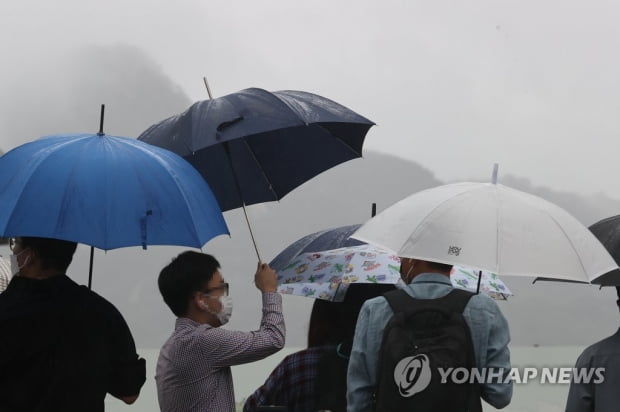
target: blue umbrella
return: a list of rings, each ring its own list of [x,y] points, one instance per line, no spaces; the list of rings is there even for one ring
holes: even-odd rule
[[[361,156],[363,143],[367,132],[374,123],[343,106],[324,97],[301,91],[284,91],[270,92],[256,88],[249,88],[223,97],[197,102],[180,114],[166,119],[152,126],[140,135],[139,139],[170,150],[182,156],[195,166],[209,184],[223,211],[258,203],[279,200],[293,189],[322,172],[338,164]]]
[[[312,233],[301,238],[288,246],[277,255],[270,263],[270,267],[277,271],[281,271],[297,256],[306,253],[337,249],[345,247],[358,246],[366,243],[349,237],[362,225],[357,224],[355,225],[343,226]]]
[[[0,236],[30,236],[54,238],[78,242],[106,250],[128,246],[171,245],[201,247],[211,238],[228,232],[221,210],[207,184],[191,165],[174,153],[130,138],[110,136],[100,133],[49,136],[20,146],[0,157]]]

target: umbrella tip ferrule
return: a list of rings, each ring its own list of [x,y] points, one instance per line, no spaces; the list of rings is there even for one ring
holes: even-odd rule
[[[497,184],[498,179],[498,175],[499,163],[495,162],[493,165],[492,180],[492,184]]]

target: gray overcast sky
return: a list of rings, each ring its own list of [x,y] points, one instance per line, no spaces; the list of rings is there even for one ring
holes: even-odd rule
[[[12,84],[11,93],[2,93],[6,105],[20,89],[51,87],[56,81],[49,68],[70,48],[93,44],[128,44],[143,49],[191,99],[207,98],[200,79],[207,74],[215,96],[254,86],[271,90],[298,89],[326,95],[379,123],[369,134],[366,147],[414,160],[434,171],[439,179],[452,180],[489,177],[494,160],[499,162],[502,172],[527,177],[537,184],[585,193],[603,192],[617,198],[618,114],[620,107],[618,5],[613,1],[531,0],[416,1],[412,0],[352,1],[317,0],[304,2],[285,0],[212,1],[112,0],[24,0],[0,2],[0,53],[2,57],[1,90]],[[24,142],[23,137],[1,136],[4,150]],[[83,61],[83,71],[99,62]]]

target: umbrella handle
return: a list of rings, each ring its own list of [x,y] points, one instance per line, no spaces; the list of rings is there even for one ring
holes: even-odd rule
[[[478,274],[478,276],[477,289],[476,294],[479,294],[480,292],[481,281],[482,275],[482,270],[480,270]]]

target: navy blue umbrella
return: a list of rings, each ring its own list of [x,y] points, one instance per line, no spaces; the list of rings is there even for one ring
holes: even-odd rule
[[[285,91],[269,92],[255,87],[225,96],[195,103],[184,112],[166,119],[150,127],[139,136],[140,140],[168,149],[184,157],[198,170],[209,184],[220,206],[223,211],[258,203],[278,200],[297,187],[320,173],[338,164],[361,156],[363,143],[367,132],[374,123],[332,100],[310,93],[299,91]]]
[[[304,253],[316,252],[341,248],[346,247],[362,245],[366,243],[349,237],[362,225],[358,224],[355,225],[343,226],[317,232],[305,236],[296,241],[288,246],[277,255],[269,264],[274,270],[279,271],[285,267],[297,256]]]

